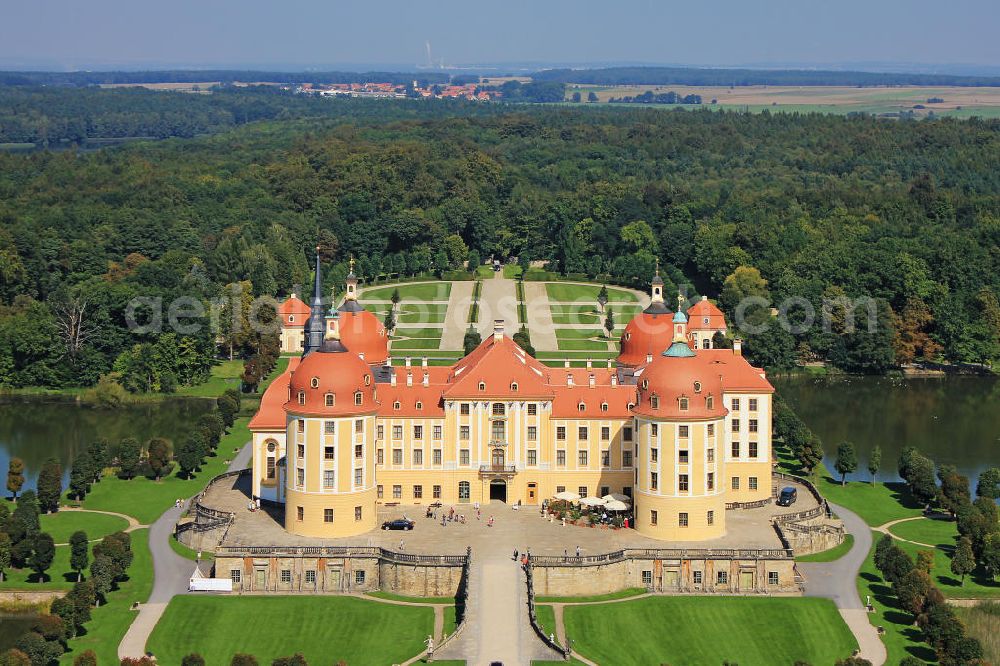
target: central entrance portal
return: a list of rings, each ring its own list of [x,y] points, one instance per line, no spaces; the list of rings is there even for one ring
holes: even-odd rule
[[[494,479],[490,481],[490,494],[489,496],[491,501],[500,501],[506,503],[507,499],[507,488],[506,481],[501,479]]]

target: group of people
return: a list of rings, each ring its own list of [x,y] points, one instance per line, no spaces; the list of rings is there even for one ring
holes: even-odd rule
[[[454,507],[450,507],[447,513],[442,511],[441,516],[441,526],[446,526],[448,522],[456,522],[462,524],[466,524],[466,518],[464,514],[457,513]],[[437,509],[440,508],[440,504],[437,504],[428,506],[425,513],[425,517],[436,520],[437,518]],[[474,506],[477,521],[483,520],[480,506],[477,501]],[[494,526],[494,518],[491,514],[486,522],[488,527]]]

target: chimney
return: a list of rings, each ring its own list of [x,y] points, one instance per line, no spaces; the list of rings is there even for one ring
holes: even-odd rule
[[[733,342],[733,353],[738,356],[742,356],[742,339],[736,338]]]
[[[428,367],[428,357],[424,356],[421,361],[421,365],[424,369]]]
[[[413,375],[411,371],[407,371],[407,375],[406,384],[409,388],[413,386]]]
[[[397,380],[395,371],[393,370],[390,374],[390,386],[395,387],[397,383]]]
[[[494,322],[494,341],[501,341],[504,336],[504,319],[495,319]]]
[[[408,355],[406,358],[405,356],[405,367],[407,368],[411,367],[411,359]]]
[[[429,386],[429,373],[425,372],[423,374],[422,385],[425,387]]]
[[[570,387],[574,386],[574,381],[573,376],[571,373],[567,373],[567,386],[571,386]]]
[[[595,376],[593,373],[589,374],[588,383],[590,388],[594,388],[596,385],[596,380]]]

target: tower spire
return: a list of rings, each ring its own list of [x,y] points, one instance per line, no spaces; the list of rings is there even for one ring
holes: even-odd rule
[[[326,329],[323,308],[322,283],[320,257],[320,247],[316,245],[314,288],[310,311],[310,315],[305,328],[305,343],[303,347],[303,356],[322,346]]]

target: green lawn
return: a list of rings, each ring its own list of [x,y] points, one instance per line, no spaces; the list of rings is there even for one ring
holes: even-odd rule
[[[550,301],[564,302],[585,301],[596,302],[602,285],[585,285],[553,282],[555,283],[546,283],[546,290]],[[609,287],[608,292],[609,301],[628,302],[638,302],[637,296],[631,292]]]
[[[441,342],[439,338],[415,338],[413,339],[406,339],[394,340],[392,343],[392,350],[437,350]]]
[[[827,550],[807,555],[798,556],[794,557],[797,562],[831,562],[841,558],[849,552],[853,545],[854,541],[853,535],[846,533],[844,541],[840,544]]]
[[[874,485],[860,481],[848,482],[844,487],[828,473],[822,476],[815,482],[821,493],[832,503],[843,506],[856,513],[870,526],[878,526],[896,519],[922,515],[922,507],[910,498],[903,483],[878,483]]]
[[[425,607],[395,605],[351,597],[323,596],[284,597],[280,596],[184,596],[174,597],[150,638],[147,647],[162,664],[179,664],[184,655],[190,652],[199,652],[208,664],[227,664],[235,652],[254,654],[261,663],[270,663],[274,658],[301,652],[309,663],[328,664],[343,660],[352,666],[393,664],[402,662],[422,652],[424,638],[433,631],[433,610]]]
[[[608,345],[607,341],[583,339],[557,338],[557,346],[560,351],[608,351]]]
[[[601,319],[596,314],[584,313],[560,313],[552,312],[551,316],[554,324],[570,324],[593,325],[597,325],[601,323]]]
[[[60,660],[60,665],[69,666],[75,656],[88,649],[92,650],[96,653],[99,664],[118,664],[117,648],[138,612],[129,609],[134,601],[147,601],[152,590],[153,578],[153,566],[148,544],[148,530],[142,529],[131,533],[132,545],[134,556],[133,562],[129,570],[130,579],[120,584],[120,589],[111,593],[107,604],[92,610],[92,619],[86,626],[86,634],[76,637],[69,642],[69,650]]]
[[[37,575],[30,568],[18,569],[6,569],[3,582],[0,582],[0,590],[47,590],[70,589],[76,581],[76,574],[72,571],[69,563],[70,559],[70,546],[58,546],[55,550],[55,554],[52,565],[46,572],[47,580],[38,580]]]
[[[179,555],[187,559],[198,562],[197,551],[180,542],[172,536],[167,540],[172,550]],[[214,560],[214,553],[210,552],[202,552],[202,561],[210,561]]]
[[[922,517],[922,518],[897,524],[889,528],[892,534],[911,541],[944,547],[950,549],[955,547],[958,536],[957,524],[950,520]]]
[[[522,268],[516,264],[505,264],[503,267],[504,278],[511,279],[515,279],[519,278],[522,272]]]
[[[397,323],[402,324],[444,323],[447,312],[447,305],[440,304],[411,303],[401,304],[397,319]]]
[[[103,514],[73,511],[62,511],[54,514],[45,514],[40,517],[41,530],[51,535],[57,544],[68,543],[71,535],[78,530],[83,530],[87,535],[89,540],[99,539],[108,534],[128,528],[128,521],[120,517]]]
[[[595,328],[591,329],[555,329],[555,334],[558,340],[585,340],[590,338],[599,337],[603,338],[605,333],[604,329]]]
[[[980,567],[971,575],[966,577],[964,584],[950,570],[951,557],[954,550],[954,540],[949,543],[942,542],[938,547],[933,549],[934,559],[931,576],[945,596],[951,598],[1000,599],[1000,582],[992,578]],[[929,549],[919,546],[910,543],[897,541],[896,543],[916,561],[917,551]],[[939,530],[939,527],[931,526],[929,530]],[[895,527],[892,532],[896,533]]]
[[[600,595],[559,597],[560,596],[537,596],[535,600],[539,603],[584,603],[608,601],[633,597],[645,594],[647,590],[644,588],[626,588],[626,589],[611,593]]]
[[[401,301],[447,301],[450,294],[451,282],[435,282],[433,283],[405,284],[391,285],[365,290],[362,294],[363,300],[378,300],[389,301],[394,291],[398,288]]]
[[[857,643],[830,600],[809,598],[692,597],[659,596],[611,604],[568,606],[563,609],[567,635],[578,653],[600,664],[630,665],[673,664],[717,666],[727,660],[744,666],[790,664],[800,660],[815,664],[832,664],[838,659],[850,656]]]
[[[367,596],[377,598],[408,603],[425,604],[455,604],[455,597],[420,597],[403,595],[382,591],[367,592]]]
[[[539,625],[543,630],[546,635],[556,636],[556,626],[553,607],[549,605],[536,605],[535,607],[537,620]]]
[[[175,395],[216,398],[221,395],[229,388],[239,389],[241,385],[241,378],[243,371],[243,360],[225,360],[212,367],[209,379],[201,384],[189,387],[179,387]],[[287,360],[278,362],[287,365]]]
[[[199,473],[192,479],[180,479],[175,473],[157,482],[143,477],[130,480],[122,480],[115,476],[107,476],[94,486],[83,502],[83,508],[121,512],[131,515],[144,524],[150,524],[172,505],[176,499],[190,497],[201,491],[210,479],[226,470],[228,460],[232,457],[234,449],[238,449],[251,439],[248,427],[249,417],[244,417],[237,420],[231,429],[223,438],[214,457],[209,457]]]
[[[431,338],[439,340],[443,334],[443,328],[429,327],[398,327],[392,332],[396,336],[402,336],[410,338]]]
[[[885,634],[881,637],[888,654],[887,664],[898,664],[905,656],[911,656],[933,664],[936,660],[933,650],[922,640],[921,632],[913,624],[911,615],[899,609],[890,585],[884,582],[874,565],[873,558],[875,545],[882,535],[873,531],[873,546],[860,571],[857,582],[859,595],[863,604],[867,597],[872,599],[876,612],[867,616],[873,625],[885,627]]]

